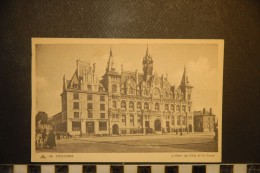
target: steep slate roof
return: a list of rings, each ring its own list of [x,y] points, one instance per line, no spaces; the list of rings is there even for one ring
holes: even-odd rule
[[[125,83],[126,80],[132,78],[136,81],[136,72],[128,71],[123,71],[121,74],[121,83]],[[144,79],[143,74],[142,73],[138,73],[138,84],[140,84]]]

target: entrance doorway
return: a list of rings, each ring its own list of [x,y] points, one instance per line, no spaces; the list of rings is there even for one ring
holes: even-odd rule
[[[157,120],[156,119],[154,123],[155,131],[161,131],[161,121],[162,120],[158,119]]]
[[[87,134],[94,134],[94,122],[86,122],[86,130]]]
[[[189,132],[192,132],[192,126],[193,125],[189,124]]]
[[[114,134],[118,135],[119,133],[119,126],[116,124],[115,123],[112,127],[112,134]]]

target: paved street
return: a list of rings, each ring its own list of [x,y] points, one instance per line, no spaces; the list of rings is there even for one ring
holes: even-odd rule
[[[196,133],[198,134],[185,134],[181,136],[171,134],[163,135],[152,135],[128,136],[120,136],[98,137],[76,137],[69,139],[65,139],[57,140],[57,146],[54,150],[46,149],[38,149],[37,152],[52,152],[65,153],[69,152],[74,153],[105,153],[118,152],[122,153],[129,152],[217,152],[217,143],[213,141],[214,134]]]

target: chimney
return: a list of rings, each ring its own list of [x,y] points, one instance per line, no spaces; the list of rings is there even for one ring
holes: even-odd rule
[[[139,81],[138,80],[138,72],[137,68],[135,72],[136,78],[136,83],[137,85]]]
[[[212,108],[209,109],[210,115],[212,115]]]
[[[207,114],[206,113],[206,109],[204,107],[203,109],[203,115]]]
[[[121,64],[121,72],[123,72],[123,64]]]

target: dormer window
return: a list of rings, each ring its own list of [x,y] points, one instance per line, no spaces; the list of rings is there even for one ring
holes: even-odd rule
[[[142,109],[141,102],[138,102],[137,105],[137,109],[140,110]]]
[[[129,89],[129,94],[134,94],[134,90],[131,86]]]

